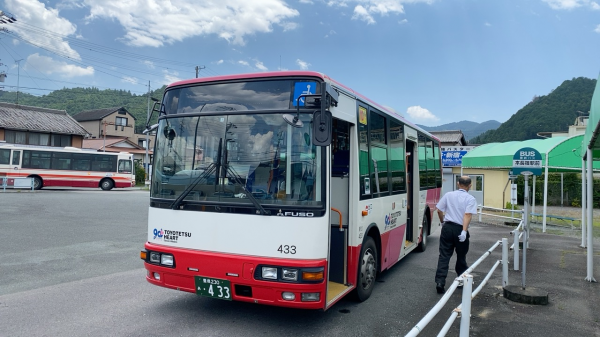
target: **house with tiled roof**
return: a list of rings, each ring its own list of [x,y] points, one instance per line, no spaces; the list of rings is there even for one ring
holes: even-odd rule
[[[79,122],[85,128],[91,133],[84,139],[83,147],[95,149],[100,151],[115,152],[128,152],[133,153],[135,160],[143,161],[146,151],[146,134],[135,134],[136,119],[125,107],[112,107],[107,108],[83,111],[74,115],[73,118]],[[148,154],[152,156],[152,148],[155,135],[148,136]]]
[[[0,103],[0,141],[4,141],[8,143],[53,146],[61,147],[68,146],[81,148],[83,139],[89,132],[79,123],[74,119],[64,110],[59,110],[27,106],[8,103]]]
[[[441,147],[448,146],[463,146],[468,144],[461,130],[448,130],[446,131],[430,131],[431,134],[437,137],[440,141]]]

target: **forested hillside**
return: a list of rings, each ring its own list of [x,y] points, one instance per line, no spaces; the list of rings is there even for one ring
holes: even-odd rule
[[[596,80],[581,77],[564,81],[561,85],[545,96],[537,96],[529,103],[514,114],[511,118],[496,129],[488,131],[471,140],[470,144],[482,144],[494,142],[519,141],[538,138],[537,132],[553,132],[568,131],[568,127],[573,124],[580,111],[588,112],[590,108],[592,95],[596,84]]]
[[[488,121],[480,123],[465,120],[465,121],[456,122],[440,125],[441,126],[430,127],[416,124],[427,131],[439,131],[458,130],[462,131],[467,141],[481,134],[486,131],[498,128],[501,124],[500,122],[493,120]]]
[[[144,125],[146,121],[148,101],[148,96],[131,94],[129,91],[108,89],[102,90],[95,88],[65,88],[63,89],[54,91],[45,96],[36,96],[24,93],[19,93],[19,104],[23,105],[55,109],[65,110],[71,115],[87,110],[99,109],[115,107],[124,107],[133,115],[137,118],[137,125]],[[10,92],[0,91],[0,102],[12,103],[16,103],[16,92]],[[152,92],[150,96],[161,100],[165,86]]]

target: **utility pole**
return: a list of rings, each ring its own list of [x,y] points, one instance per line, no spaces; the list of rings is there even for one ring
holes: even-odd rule
[[[146,132],[145,147],[145,152],[144,167],[146,174],[146,181],[148,177],[149,161],[149,155],[148,151],[149,145],[149,132]],[[149,124],[150,112],[150,97],[151,91],[150,82],[149,80],[148,88],[148,92],[147,111],[147,120],[146,124],[148,125]]]
[[[196,73],[196,78],[198,78],[199,72],[199,70],[205,69],[205,66],[197,66],[195,67]]]
[[[20,62],[24,59],[19,59],[21,60],[15,60],[18,66],[18,72],[17,83],[17,87],[16,104],[18,105],[19,94],[20,82]]]

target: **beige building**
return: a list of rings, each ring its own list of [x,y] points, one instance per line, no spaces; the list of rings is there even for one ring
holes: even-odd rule
[[[113,151],[109,147],[129,148],[128,152],[135,153],[134,159],[143,161],[145,154],[146,144],[146,135],[144,134],[135,132],[136,118],[123,107],[115,107],[110,108],[82,111],[72,117],[90,132],[89,140],[102,140],[102,142],[86,142],[89,148],[95,148],[99,150]],[[148,153],[151,157],[155,137],[154,135],[149,135]],[[119,143],[124,146],[103,145],[106,144],[114,144]],[[142,149],[143,154],[138,153],[138,149]]]

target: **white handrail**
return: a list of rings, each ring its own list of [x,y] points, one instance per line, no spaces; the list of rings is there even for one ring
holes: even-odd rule
[[[463,304],[465,301],[465,291],[471,294],[466,298],[473,299],[488,281],[501,261],[505,267],[502,273],[508,273],[507,262],[508,264],[507,253],[507,238],[498,241],[474,263],[464,272],[458,277],[454,281],[441,299],[436,304],[404,337],[413,337],[418,335],[426,326],[441,310],[458,286],[461,279],[466,286],[463,289]],[[496,262],[477,289],[471,293],[471,285],[472,277],[471,272],[497,248],[497,247],[503,243],[503,259]],[[438,336],[445,336],[451,325],[457,317],[458,313],[462,311],[462,303],[458,307],[454,309],[450,317],[441,330]],[[466,333],[468,336],[468,324],[462,321],[461,326],[461,333],[465,325],[467,327]],[[470,315],[470,299],[467,309],[469,312],[462,315]],[[503,275],[503,284],[508,279],[508,275]]]

